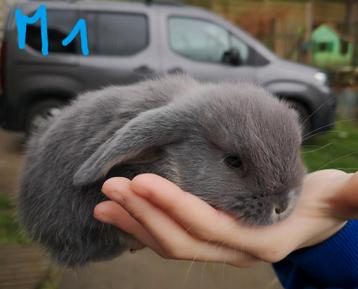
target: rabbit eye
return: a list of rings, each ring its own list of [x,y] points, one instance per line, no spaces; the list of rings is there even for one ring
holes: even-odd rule
[[[239,156],[235,155],[229,155],[225,157],[224,161],[226,165],[232,168],[240,168],[242,164],[242,162]]]

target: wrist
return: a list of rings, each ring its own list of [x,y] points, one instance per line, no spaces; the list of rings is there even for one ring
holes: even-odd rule
[[[297,250],[305,248],[314,246],[319,244],[323,242],[332,237],[345,227],[345,226],[347,223],[347,221],[343,221],[335,226],[313,238],[307,240],[298,246],[296,249]]]

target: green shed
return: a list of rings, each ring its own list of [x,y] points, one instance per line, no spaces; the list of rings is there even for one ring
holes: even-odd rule
[[[344,66],[351,65],[353,57],[353,45],[352,41],[342,35],[332,27],[326,24],[323,24],[313,30],[311,39],[313,46],[312,60],[314,65],[323,68],[332,70]]]

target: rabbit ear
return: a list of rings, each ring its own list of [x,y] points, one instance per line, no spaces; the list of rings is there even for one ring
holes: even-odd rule
[[[99,147],[81,166],[75,174],[73,179],[74,185],[84,185],[92,183],[107,174],[114,165],[119,164],[132,159],[139,155],[146,149],[161,146],[182,139],[187,128],[191,127],[188,122],[190,122],[190,118],[185,116],[177,109],[167,106],[146,111],[140,114],[135,118],[128,122],[125,126],[120,129],[108,140]]]

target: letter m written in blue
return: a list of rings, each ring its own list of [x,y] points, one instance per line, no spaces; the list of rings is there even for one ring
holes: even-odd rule
[[[42,3],[36,11],[33,16],[29,17],[30,16],[23,15],[20,9],[16,9],[15,13],[18,35],[18,46],[20,50],[25,48],[27,24],[33,24],[40,20],[41,34],[42,50],[42,54],[46,56],[48,55],[48,46],[47,23],[47,18],[46,7]]]

